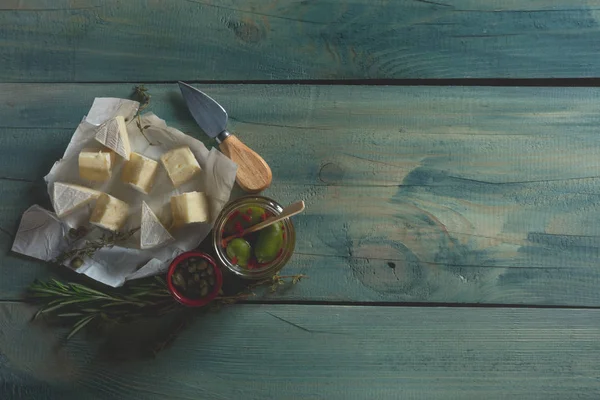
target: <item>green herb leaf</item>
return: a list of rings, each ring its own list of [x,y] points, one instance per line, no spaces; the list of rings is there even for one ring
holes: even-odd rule
[[[68,335],[66,339],[68,340],[88,324],[97,316],[95,315],[91,315],[86,317],[85,317],[80,320],[76,323],[71,331]]]

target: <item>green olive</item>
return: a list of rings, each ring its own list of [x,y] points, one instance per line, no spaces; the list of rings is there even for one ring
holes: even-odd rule
[[[225,225],[224,229],[226,234],[230,234],[239,233],[239,228],[245,229],[256,224],[260,222],[264,219],[263,215],[267,212],[262,208],[257,206],[244,206],[235,211],[229,219]]]
[[[283,246],[283,230],[282,225],[280,222],[264,228],[260,231],[258,239],[255,245],[255,249],[254,250],[257,261],[262,264],[270,262],[277,258],[279,252]]]
[[[241,238],[237,238],[230,241],[226,249],[226,253],[229,259],[234,263],[242,267],[246,266],[251,256],[251,247],[249,243],[245,240]]]

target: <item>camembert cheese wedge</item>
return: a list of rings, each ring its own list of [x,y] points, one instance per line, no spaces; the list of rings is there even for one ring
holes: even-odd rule
[[[193,178],[197,173],[201,171],[201,168],[199,164],[191,150],[188,146],[173,149],[163,154],[160,159],[167,172],[168,175],[173,184],[176,188]]]
[[[127,160],[129,160],[131,151],[130,142],[124,119],[121,115],[116,117],[102,124],[96,132],[95,139],[102,144]]]
[[[147,195],[152,189],[156,175],[158,171],[159,164],[155,161],[135,152],[131,152],[129,161],[126,162],[122,172],[121,178],[123,182],[129,184],[135,189]]]
[[[78,185],[58,182],[55,182],[53,188],[53,203],[56,214],[59,218],[68,214],[76,209],[85,205],[98,198],[102,193],[102,192]]]
[[[128,204],[114,197],[104,193],[102,193],[98,199],[95,207],[90,218],[90,223],[105,229],[112,231],[117,231],[121,229],[127,219],[129,211],[129,207]]]
[[[110,179],[115,162],[115,153],[110,150],[83,149],[80,153],[78,160],[80,177],[87,180],[104,182]]]
[[[155,247],[169,242],[175,239],[164,226],[149,206],[144,202],[142,202],[141,219],[141,226],[140,230],[141,234],[140,239],[140,245],[141,249],[146,249]]]
[[[194,223],[207,222],[209,219],[209,205],[207,196],[202,192],[189,192],[183,194],[171,197],[171,208],[173,220],[173,226],[178,227],[187,224]]]

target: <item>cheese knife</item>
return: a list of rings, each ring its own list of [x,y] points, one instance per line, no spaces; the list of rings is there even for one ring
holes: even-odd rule
[[[236,181],[243,190],[250,193],[257,193],[270,186],[272,179],[272,173],[270,168],[263,158],[251,149],[226,129],[228,118],[226,110],[212,98],[189,84],[179,81],[178,83],[183,97],[192,116],[203,131],[211,138],[215,138],[221,151],[238,165]]]

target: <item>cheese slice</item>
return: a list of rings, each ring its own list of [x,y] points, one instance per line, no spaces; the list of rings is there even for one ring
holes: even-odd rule
[[[130,160],[126,162],[122,172],[121,178],[123,182],[129,184],[135,189],[147,195],[152,189],[156,175],[158,171],[159,163],[133,151],[130,155]]]
[[[142,202],[141,219],[141,230],[140,245],[141,249],[146,249],[155,247],[169,242],[175,239],[173,237],[169,232],[162,224],[149,206],[144,202]]]
[[[55,182],[53,186],[53,203],[56,214],[59,218],[68,214],[76,209],[85,205],[98,198],[103,193],[80,185],[57,182]]]
[[[105,150],[83,149],[80,153],[78,158],[79,168],[79,174],[81,178],[93,181],[99,181],[103,182],[108,180],[111,178],[112,172],[115,162],[115,153],[110,150]]]
[[[188,146],[173,149],[165,153],[161,156],[161,161],[166,170],[169,177],[173,184],[176,188],[193,178],[201,169],[194,155]]]
[[[90,218],[90,223],[105,229],[112,231],[117,231],[122,228],[128,216],[129,210],[128,204],[114,197],[104,193],[102,193],[98,199],[95,207]]]
[[[130,143],[124,119],[121,115],[116,117],[106,122],[100,126],[96,133],[95,139],[99,142],[124,158],[124,159],[129,160],[131,151]]]
[[[192,223],[207,222],[209,218],[209,205],[207,196],[202,192],[189,192],[183,194],[171,197],[171,208],[173,219],[173,225],[177,227],[183,225]]]

